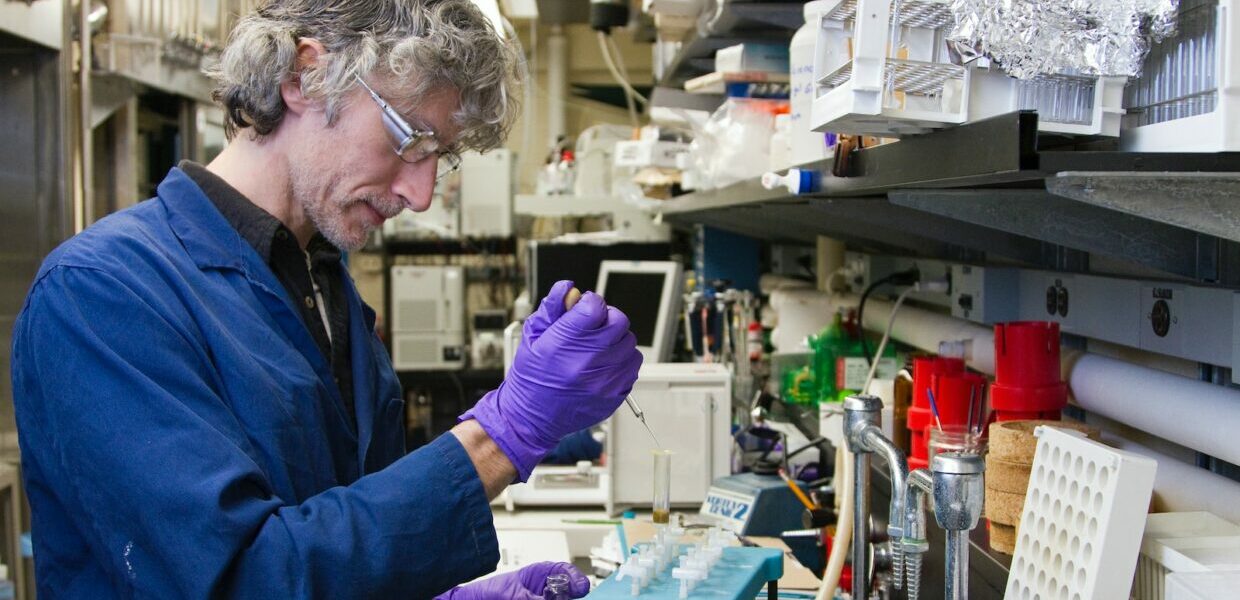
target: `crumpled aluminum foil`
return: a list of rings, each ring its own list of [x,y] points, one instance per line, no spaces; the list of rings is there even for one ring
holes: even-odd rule
[[[1150,44],[1174,34],[1178,0],[949,0],[956,26],[947,37],[953,49],[966,60],[982,54],[990,55],[1009,74],[1022,79],[1065,72],[1089,75],[1109,75],[1138,76]]]

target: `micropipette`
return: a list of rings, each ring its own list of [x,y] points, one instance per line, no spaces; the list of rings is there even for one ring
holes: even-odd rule
[[[631,394],[628,394],[625,399],[625,403],[629,406],[636,418],[640,420],[649,433],[657,448],[661,447],[653,431],[647,422],[644,413],[638,405]]]
[[[661,447],[655,435],[646,420],[644,413],[640,408],[634,399],[631,394],[626,394],[625,402],[647,430],[655,444],[656,447]],[[582,295],[578,289],[574,287],[565,296],[564,304],[566,310],[570,310],[580,299]]]

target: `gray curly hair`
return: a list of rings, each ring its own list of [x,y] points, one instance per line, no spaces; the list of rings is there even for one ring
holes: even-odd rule
[[[344,95],[356,85],[356,76],[374,75],[413,85],[411,90],[402,87],[402,96],[417,98],[446,84],[460,92],[460,107],[453,119],[460,129],[459,148],[484,151],[502,146],[518,113],[519,87],[518,50],[499,36],[485,15],[468,0],[271,0],[241,20],[232,32],[218,64],[206,72],[218,83],[212,98],[224,107],[229,138],[247,127],[260,137],[272,133],[280,123],[286,110],[279,86],[295,74],[298,39],[314,38],[324,45],[326,53],[299,74],[303,94],[324,101],[328,122],[332,124],[343,106]]]

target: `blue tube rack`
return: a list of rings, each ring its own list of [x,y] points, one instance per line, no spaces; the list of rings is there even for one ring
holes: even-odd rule
[[[688,594],[689,599],[734,600],[753,600],[769,583],[776,582],[783,574],[783,554],[777,548],[729,547],[723,549],[723,554],[717,563],[712,567],[706,580],[700,582]],[[632,596],[630,580],[617,581],[615,572],[592,590],[588,597],[593,600],[678,600],[680,591],[680,582],[671,576],[671,565],[657,575],[638,596]],[[681,545],[679,555],[691,546]]]

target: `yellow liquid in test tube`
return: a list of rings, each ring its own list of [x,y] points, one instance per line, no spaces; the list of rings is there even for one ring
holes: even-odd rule
[[[654,524],[666,524],[670,522],[671,462],[672,453],[670,450],[658,449],[652,451],[654,459],[653,498],[652,510]]]

